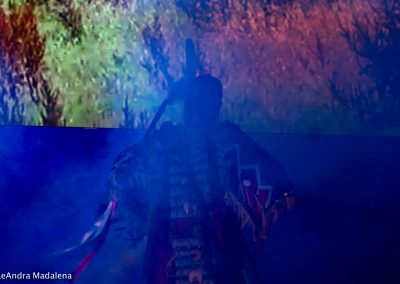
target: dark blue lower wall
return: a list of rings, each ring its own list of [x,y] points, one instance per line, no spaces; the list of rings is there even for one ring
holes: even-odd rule
[[[297,189],[297,193],[305,202],[275,224],[265,246],[264,272],[271,283],[400,283],[396,269],[400,260],[400,210],[398,205],[400,200],[400,138],[391,137],[343,136],[329,136],[251,133],[250,135],[280,160],[286,167]],[[39,264],[48,254],[77,242],[93,221],[97,207],[97,202],[104,190],[110,166],[116,154],[139,139],[142,133],[129,130],[112,129],[50,128],[22,127],[0,127],[0,268],[0,272],[15,271],[30,271],[41,268]],[[103,273],[108,268],[116,273],[115,264],[110,268],[110,260],[103,261],[101,254],[81,282],[96,283],[111,283]],[[122,270],[118,273],[130,273]]]

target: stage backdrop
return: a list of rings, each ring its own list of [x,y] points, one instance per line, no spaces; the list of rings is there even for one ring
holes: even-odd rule
[[[210,73],[222,79],[225,92],[223,108],[223,116],[239,124],[246,130],[280,133],[309,133],[398,135],[400,116],[400,87],[399,0],[393,0],[246,0],[213,1],[209,0],[79,0],[63,1],[5,0],[0,2],[0,125],[25,125],[146,128],[160,103],[167,95],[168,81],[180,78],[183,74],[185,38],[192,38],[196,47],[198,74]],[[167,110],[164,119],[180,120],[180,106]]]

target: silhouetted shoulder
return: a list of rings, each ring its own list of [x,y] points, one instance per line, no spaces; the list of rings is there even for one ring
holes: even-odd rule
[[[275,194],[279,195],[292,190],[292,183],[282,163],[262,146],[247,134],[242,131],[239,126],[230,121],[226,121],[221,124],[222,127],[220,132],[220,136],[225,149],[231,151],[231,149],[236,149],[239,163],[242,167],[255,167],[259,169],[260,173],[260,182],[264,184],[273,186]]]
[[[165,151],[166,151],[172,147],[176,147],[175,146],[180,144],[184,132],[184,128],[182,125],[178,125],[174,124],[171,122],[166,122],[161,125],[160,129],[157,134],[160,145],[164,152]]]
[[[223,138],[225,144],[230,145],[228,144],[232,144],[240,146],[241,150],[247,154],[252,160],[257,156],[261,155],[260,159],[265,159],[268,157],[262,157],[270,155],[266,150],[247,134],[242,131],[238,125],[230,121],[224,121],[222,124],[222,128],[220,134]],[[247,157],[242,157],[245,158]]]
[[[243,132],[238,125],[228,120],[224,120],[226,121],[222,122],[223,127],[224,127],[228,130],[232,131],[233,132],[240,132],[244,133]]]

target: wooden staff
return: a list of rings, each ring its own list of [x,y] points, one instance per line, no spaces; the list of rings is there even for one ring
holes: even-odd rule
[[[184,94],[187,90],[188,84],[194,79],[196,75],[197,65],[197,61],[194,44],[191,39],[186,39],[185,44],[185,61],[184,76],[180,79],[178,81],[174,81],[173,77],[168,72],[167,68],[161,68],[161,71],[167,82],[168,88],[168,97],[164,99],[157,112],[152,120],[150,125],[146,131],[144,138],[145,139],[150,136],[168,105],[179,99],[183,99]]]

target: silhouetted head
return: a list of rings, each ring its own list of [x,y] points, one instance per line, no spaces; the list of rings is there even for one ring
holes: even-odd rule
[[[184,107],[184,114],[185,124],[189,124],[201,126],[206,126],[214,124],[219,121],[219,114],[222,102],[223,88],[220,80],[210,75],[202,75],[193,80],[191,87],[185,96]]]

